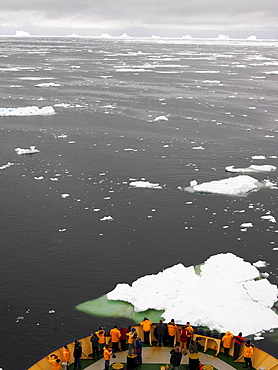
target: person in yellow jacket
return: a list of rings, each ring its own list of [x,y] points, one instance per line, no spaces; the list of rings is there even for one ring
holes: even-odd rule
[[[144,335],[144,343],[146,344],[150,344],[150,332],[152,323],[146,316],[140,324],[142,327]]]
[[[107,345],[105,345],[103,353],[105,362],[105,370],[108,370],[109,368],[110,358],[113,352],[113,350]]]
[[[174,346],[174,342],[177,329],[177,327],[174,321],[174,319],[170,319],[172,320],[167,324],[169,339],[169,344],[170,346]]]
[[[250,367],[251,370],[252,368],[252,360],[251,360],[254,350],[254,346],[249,340],[245,343],[244,348],[244,360],[245,364],[244,368],[246,368]]]
[[[112,346],[113,351],[116,352],[119,350],[119,342],[121,335],[120,331],[118,329],[116,324],[113,329],[110,330],[110,334],[111,338]]]
[[[194,332],[194,330],[188,321],[186,325],[187,337],[187,346],[188,348],[191,342],[192,337]]]
[[[101,354],[103,350],[106,343],[105,332],[104,328],[100,326],[99,331],[95,332],[95,333],[99,339],[98,341],[100,349],[100,352]]]
[[[53,370],[60,370],[61,366],[61,360],[56,354],[52,354],[48,357],[48,361],[51,363],[52,369]]]
[[[131,355],[136,353],[135,341],[138,336],[138,335],[135,328],[131,328],[130,332],[126,333],[127,337],[128,349],[128,356],[132,356]]]
[[[66,362],[67,363],[67,367],[70,359],[70,351],[67,345],[64,345],[63,352],[62,362]]]
[[[225,335],[222,338],[222,344],[224,348],[224,353],[225,357],[228,357],[229,355],[229,350],[231,346],[232,342],[232,340],[234,337],[234,335],[229,331],[227,331]]]

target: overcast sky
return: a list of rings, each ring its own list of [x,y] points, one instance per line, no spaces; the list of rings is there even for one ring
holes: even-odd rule
[[[59,35],[64,36],[72,34],[77,34],[81,36],[99,36],[106,33],[116,37],[126,33],[130,36],[150,36],[154,35],[164,37],[181,37],[189,34],[193,37],[216,37],[220,34],[226,35],[232,38],[244,38],[254,35],[258,38],[278,39],[278,0],[159,0],[46,0],[0,0],[0,35],[14,35],[18,29],[34,35]]]

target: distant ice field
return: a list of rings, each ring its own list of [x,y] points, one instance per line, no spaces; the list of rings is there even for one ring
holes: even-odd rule
[[[87,315],[76,310],[76,305],[99,297],[111,291],[120,283],[130,284],[140,277],[158,272],[179,263],[189,266],[198,265],[213,255],[230,252],[249,262],[266,261],[261,270],[272,284],[277,284],[278,229],[277,224],[277,43],[224,41],[212,43],[190,40],[176,42],[96,39],[0,38],[0,150],[2,275],[0,313],[3,320],[0,339],[8,342],[7,359],[1,359],[0,368],[18,369],[19,360],[22,368],[51,349],[100,327],[131,323],[126,319],[101,318]],[[257,183],[272,183],[271,187],[254,187],[243,197],[228,194],[179,191],[188,187],[237,177],[243,173]],[[265,333],[260,345],[272,351],[277,351],[272,339],[277,333]],[[17,154],[15,149],[27,150],[31,146],[39,150],[34,154]],[[19,341],[21,345],[14,354],[13,348]]]

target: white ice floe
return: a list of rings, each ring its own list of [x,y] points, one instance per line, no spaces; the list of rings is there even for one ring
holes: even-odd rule
[[[39,153],[41,151],[35,148],[37,147],[33,146],[29,146],[31,147],[26,149],[20,148],[16,148],[15,150],[18,155],[31,154]]]
[[[34,86],[39,87],[57,87],[61,86],[61,85],[57,83],[53,83],[51,82],[49,83],[41,83]]]
[[[26,106],[28,107],[8,108],[0,108],[0,116],[26,116],[45,115],[52,115],[56,113],[52,106],[47,106],[40,108],[37,106]]]
[[[162,186],[158,183],[153,183],[146,181],[142,181],[142,180],[140,181],[133,181],[129,183],[129,186],[139,188],[145,188],[158,189],[162,189]]]
[[[243,223],[239,226],[242,228],[249,228],[253,227],[253,224],[251,223]]]
[[[134,305],[135,311],[140,312],[150,309],[163,310],[163,316],[167,322],[173,317],[177,323],[184,323],[188,321],[192,324],[198,326],[205,326],[223,332],[230,331],[234,333],[243,332],[245,336],[278,327],[278,315],[271,309],[278,299],[278,288],[266,279],[260,277],[259,269],[232,253],[213,255],[201,265],[199,275],[195,271],[194,266],[186,267],[181,263],[166,269],[156,274],[143,276],[135,281],[131,285],[123,283],[117,285],[114,290],[107,294],[108,300],[119,300],[126,301]]]
[[[60,195],[62,196],[61,197],[65,199],[66,198],[70,196],[69,194],[65,193]]]
[[[220,81],[218,80],[205,80],[201,83],[206,84],[220,84]]]
[[[262,155],[256,155],[252,156],[252,159],[266,159],[266,156]]]
[[[263,215],[265,216],[261,216],[261,219],[270,221],[271,222],[276,223],[276,220],[274,216],[270,215]]]
[[[104,217],[99,220],[101,221],[113,221],[114,220],[112,216],[104,216]]]
[[[192,147],[193,150],[204,150],[205,148],[201,146],[195,146],[197,147]]]
[[[0,166],[0,170],[6,169],[7,168],[15,164],[11,162],[8,162],[4,165]]]
[[[155,118],[154,117],[154,121],[168,121],[168,118],[165,116],[159,116]]]
[[[235,168],[233,164],[232,166],[226,166],[225,169],[227,172],[240,173],[247,173],[266,172],[276,171],[276,166],[270,165],[250,165],[249,167],[245,168]]]
[[[253,267],[254,266],[258,268],[266,267],[267,266],[267,262],[265,261],[258,260],[257,262],[253,263]]]
[[[40,177],[34,177],[35,180],[43,180],[45,178],[42,176],[38,176]]]
[[[268,181],[261,182],[254,178],[248,175],[241,175],[234,177],[230,177],[226,179],[212,181],[210,182],[205,182],[201,184],[192,185],[184,189],[185,190],[190,192],[211,193],[230,195],[245,196],[250,192],[258,189],[264,187],[270,187],[274,185],[274,184]]]

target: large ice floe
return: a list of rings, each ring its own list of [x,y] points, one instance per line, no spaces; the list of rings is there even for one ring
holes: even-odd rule
[[[185,188],[184,190],[191,192],[223,194],[234,196],[246,196],[250,192],[255,191],[261,188],[266,187],[271,187],[276,185],[268,180],[261,182],[254,178],[248,175],[239,175],[237,176],[228,178],[220,180],[215,180],[210,182],[206,182],[198,184],[196,180],[192,180],[190,183],[190,187]]]
[[[245,336],[264,330],[269,330],[278,327],[278,315],[271,309],[278,299],[278,288],[267,280],[254,265],[231,253],[210,256],[200,267],[199,272],[192,266],[186,267],[181,263],[168,268],[156,274],[143,276],[135,281],[130,285],[123,283],[117,285],[114,290],[107,294],[107,300],[125,301],[132,304],[136,312],[141,312],[149,309],[164,310],[162,316],[167,321],[174,318],[177,323],[184,323],[188,321],[192,324],[198,326],[204,326],[222,332],[230,331],[234,333],[242,331]]]
[[[139,188],[143,188],[158,189],[162,189],[162,186],[158,183],[152,183],[148,181],[142,180],[138,180],[140,181],[131,181],[129,184],[130,187]]]
[[[33,154],[38,153],[41,151],[39,150],[34,146],[29,146],[31,147],[26,149],[22,148],[16,148],[15,150],[18,155]]]
[[[40,108],[37,106],[26,106],[28,107],[8,108],[0,108],[0,116],[26,116],[45,115],[52,115],[56,113],[53,107],[49,106],[47,106]]]
[[[266,172],[276,171],[276,166],[270,165],[250,165],[249,167],[245,168],[235,168],[233,164],[232,166],[226,166],[225,169],[227,172],[240,173],[247,173]]]

